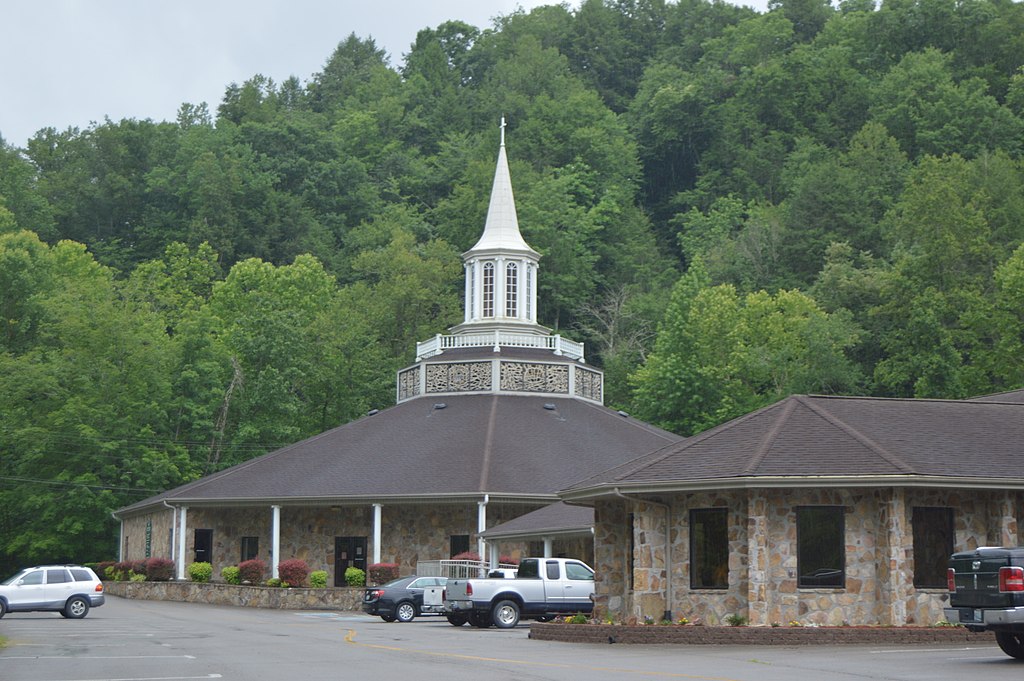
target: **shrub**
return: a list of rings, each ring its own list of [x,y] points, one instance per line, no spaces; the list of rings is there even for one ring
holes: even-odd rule
[[[151,557],[145,563],[145,571],[144,573],[149,581],[168,581],[173,577],[175,565],[173,561],[165,558],[155,557]]]
[[[466,551],[453,556],[452,560],[478,561],[482,561],[480,555],[474,552],[470,551]]]
[[[366,583],[366,573],[361,569],[353,567],[350,567],[345,570],[344,576],[346,583],[351,587],[355,587],[364,586]]]
[[[241,584],[240,570],[238,566],[226,566],[221,571],[221,576],[224,581],[229,584],[237,585]]]
[[[254,584],[260,584],[266,571],[266,563],[262,560],[256,558],[241,562],[238,566],[241,580],[247,582]]]
[[[499,556],[499,563],[505,565],[514,565],[519,566],[519,560],[507,555]]]
[[[117,581],[128,581],[133,573],[132,566],[132,562],[127,561],[116,563],[108,569],[110,579]]]
[[[568,617],[564,620],[568,624],[587,624],[589,620],[585,614],[581,613],[576,613]]]
[[[747,619],[745,616],[738,614],[730,614],[725,618],[725,622],[730,626],[742,626],[747,623]]]
[[[386,583],[399,577],[399,565],[396,563],[376,563],[368,566],[369,581],[373,584],[377,585]]]
[[[187,570],[190,580],[194,582],[203,583],[209,582],[212,576],[212,565],[208,562],[194,562],[187,565]]]
[[[266,581],[266,586],[271,587],[281,587],[282,583],[281,579],[277,578],[271,578]]]
[[[291,586],[299,587],[305,585],[308,576],[310,571],[308,564],[303,560],[299,559],[290,559],[278,563],[278,573],[281,580]]]
[[[146,576],[147,560],[136,560],[131,562],[131,570],[134,574]]]
[[[309,577],[309,582],[311,587],[318,588],[325,588],[327,585],[327,581],[328,575],[327,571],[321,570],[310,572]]]
[[[112,568],[117,563],[114,561],[104,561],[96,564],[94,570],[100,578],[101,580],[106,579],[113,579],[108,573],[108,568]]]

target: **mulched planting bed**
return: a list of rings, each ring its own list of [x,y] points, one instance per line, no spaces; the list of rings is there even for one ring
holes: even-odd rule
[[[862,644],[885,645],[972,643],[991,644],[995,642],[991,632],[973,633],[958,627],[784,627],[644,625],[639,626],[594,624],[531,623],[530,639],[579,643],[668,644],[691,645],[819,645]]]

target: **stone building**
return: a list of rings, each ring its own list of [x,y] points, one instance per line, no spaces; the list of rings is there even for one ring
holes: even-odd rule
[[[598,611],[620,619],[690,619],[718,625],[735,615],[754,625],[799,623],[805,625],[930,625],[943,620],[942,608],[947,599],[946,561],[952,552],[987,545],[1019,545],[1019,521],[1024,511],[1024,390],[965,401],[795,396],[577,483],[560,493],[565,500],[594,506]]]
[[[520,233],[508,167],[503,128],[488,212],[480,240],[463,255],[465,270],[464,321],[449,331],[417,344],[414,364],[397,373],[397,405],[252,460],[118,510],[122,561],[157,556],[173,558],[180,578],[191,561],[211,562],[216,577],[222,568],[256,556],[266,561],[276,577],[279,560],[303,558],[313,570],[326,569],[335,585],[344,584],[344,569],[382,562],[399,563],[403,574],[413,573],[419,561],[443,559],[471,550],[496,563],[499,543],[502,555],[570,555],[592,562],[594,545],[589,527],[566,530],[563,521],[550,522],[564,504],[542,514],[535,532],[523,532],[522,522],[487,546],[486,531],[559,502],[557,491],[580,479],[681,439],[677,436],[603,407],[603,373],[585,363],[584,348],[537,323],[537,297],[540,255],[527,244]]]

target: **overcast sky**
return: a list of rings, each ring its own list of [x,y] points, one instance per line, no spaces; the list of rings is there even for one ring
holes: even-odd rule
[[[391,55],[391,64],[399,65],[419,30],[457,18],[480,28],[489,28],[493,17],[556,2],[541,0],[4,0],[0,13],[3,29],[0,39],[0,135],[9,145],[22,146],[39,128],[84,128],[107,117],[116,122],[123,118],[175,120],[180,104],[206,102],[214,115],[226,87],[261,73],[279,83],[294,74],[304,83],[325,64],[339,42],[353,32],[362,38],[371,37]],[[735,3],[762,7],[767,0],[744,0]]]

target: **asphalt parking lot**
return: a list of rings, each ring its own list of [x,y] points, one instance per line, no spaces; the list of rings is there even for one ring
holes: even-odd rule
[[[422,617],[409,624],[389,623],[358,613],[282,611],[108,598],[107,604],[90,612],[84,620],[67,620],[53,613],[11,613],[0,620],[0,636],[7,640],[0,654],[0,678],[4,681],[167,681],[191,679],[229,679],[235,681],[442,678],[446,681],[525,679],[555,680],[684,679],[699,681],[847,681],[858,679],[1018,681],[1024,673],[1024,664],[1004,656],[995,645],[887,647],[646,646],[573,644],[529,640],[527,623],[511,630],[455,628],[439,617]]]

